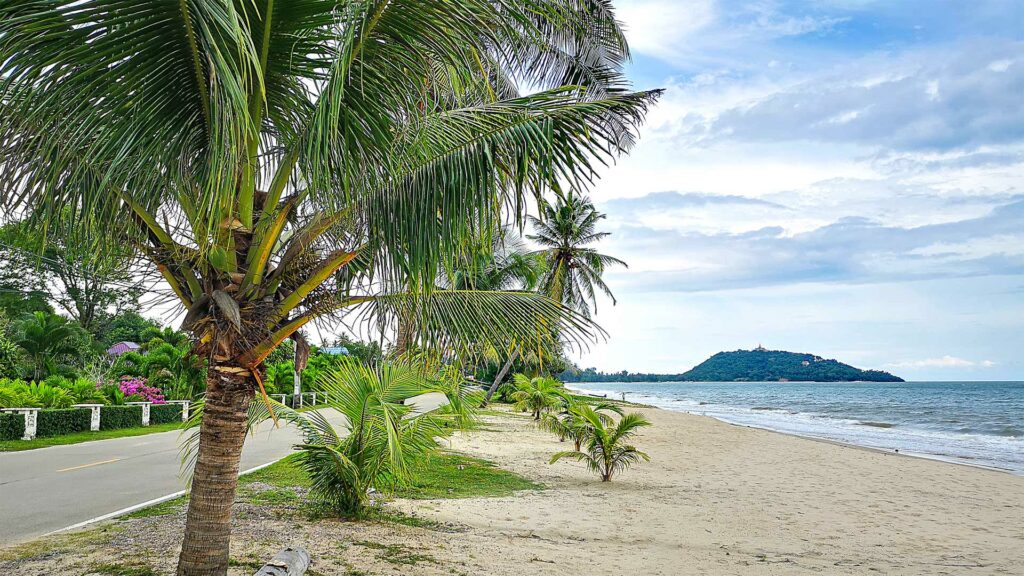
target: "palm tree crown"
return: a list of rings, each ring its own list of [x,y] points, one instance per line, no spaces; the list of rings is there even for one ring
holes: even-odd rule
[[[527,237],[543,246],[540,252],[546,260],[546,271],[542,280],[542,290],[564,306],[590,316],[592,306],[596,312],[595,289],[601,291],[615,302],[615,298],[601,277],[608,267],[615,265],[627,266],[622,260],[600,253],[588,245],[607,237],[609,233],[596,231],[596,224],[606,216],[597,211],[589,199],[570,193],[559,197],[554,205],[546,204],[541,208],[541,218],[529,217],[536,233]]]

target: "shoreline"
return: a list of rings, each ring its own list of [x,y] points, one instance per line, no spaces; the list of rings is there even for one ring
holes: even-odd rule
[[[889,448],[861,443],[851,440],[818,435],[813,432],[801,432],[774,427],[769,424],[751,423],[733,420],[726,416],[706,413],[700,410],[700,405],[691,407],[682,405],[677,409],[663,405],[651,404],[624,399],[607,389],[606,399],[639,407],[656,409],[665,411],[709,418],[719,422],[742,428],[756,429],[783,435],[872,451],[885,454],[892,454],[999,472],[1018,477],[1024,477],[1024,469],[1019,470],[1014,468],[970,461],[972,457],[951,455],[917,450],[908,450],[897,448]],[[573,383],[565,383],[567,389],[582,395],[598,398],[603,397],[592,390],[575,387],[580,384],[606,384],[604,383]],[[643,393],[626,391],[625,396],[643,396],[662,402],[673,402],[671,398],[654,397]],[[895,425],[886,422],[883,427],[874,422],[859,421],[858,425],[883,429],[893,429]],[[751,411],[768,410],[755,407]],[[738,409],[742,407],[721,404]],[[673,384],[676,382],[666,382],[661,384]],[[611,383],[615,384],[635,384],[633,383]],[[830,381],[821,384],[832,384]]]
[[[863,450],[875,453],[892,455],[956,465],[963,466],[970,468],[1003,473],[1017,477],[1024,477],[1024,472],[1019,473],[1011,469],[989,466],[956,460],[951,457],[945,458],[939,455],[886,449],[877,447],[858,444],[850,442],[774,429],[770,427],[739,423],[714,416],[686,411],[677,411],[655,406],[636,404],[636,406],[651,409],[684,414],[696,417],[708,418],[734,427],[753,429],[838,446]]]

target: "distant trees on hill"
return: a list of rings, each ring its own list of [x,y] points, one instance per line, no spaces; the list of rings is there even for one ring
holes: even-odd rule
[[[755,350],[741,350],[730,352],[719,352],[692,369],[682,374],[657,374],[622,372],[612,373],[597,372],[594,368],[566,370],[559,377],[566,382],[659,382],[682,381],[726,382],[735,381],[812,381],[820,382],[851,381],[899,382],[903,379],[886,372],[875,370],[862,370],[833,359],[825,359],[815,355],[759,348]]]

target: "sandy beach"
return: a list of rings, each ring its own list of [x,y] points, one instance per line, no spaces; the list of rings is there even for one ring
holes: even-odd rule
[[[479,430],[453,437],[451,449],[487,459],[545,486],[543,490],[518,492],[512,497],[433,500],[397,500],[386,504],[430,523],[416,526],[376,522],[317,521],[273,507],[236,503],[232,558],[241,559],[230,574],[242,575],[286,545],[300,544],[310,550],[317,575],[562,575],[566,574],[627,575],[899,574],[903,575],[1024,574],[1024,478],[1006,473],[816,441],[722,423],[710,418],[655,409],[642,409],[655,425],[641,432],[637,443],[653,460],[628,471],[614,482],[602,484],[579,463],[568,461],[548,465],[550,454],[567,447],[521,414],[489,415]],[[45,545],[0,560],[4,575],[121,573],[94,571],[102,563],[144,560],[159,574],[172,573],[183,522],[182,511],[169,515],[117,521],[55,547]]]
[[[481,431],[455,440],[454,448],[491,460],[546,485],[548,490],[511,499],[456,500],[406,504],[436,518],[472,525],[473,531],[460,540],[479,558],[501,559],[486,567],[491,574],[564,574],[568,565],[591,574],[950,574],[1024,574],[1024,478],[1005,473],[828,443],[726,424],[710,418],[655,409],[644,410],[655,425],[643,431],[636,444],[649,453],[653,461],[632,469],[611,484],[602,484],[579,464],[567,461],[547,466],[547,456],[561,448],[556,438],[535,430],[527,418],[500,418],[497,432]]]

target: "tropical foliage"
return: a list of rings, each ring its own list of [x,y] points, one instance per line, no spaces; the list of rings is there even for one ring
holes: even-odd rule
[[[565,451],[556,453],[550,460],[552,464],[563,458],[571,458],[585,463],[590,470],[599,474],[603,483],[611,481],[614,477],[632,465],[650,460],[648,455],[627,442],[640,428],[651,425],[640,413],[630,413],[622,416],[617,422],[598,412],[595,408],[588,405],[580,405],[577,410],[577,416],[584,424],[586,431],[582,450]]]
[[[541,428],[558,435],[561,442],[569,438],[574,444],[574,450],[579,451],[583,442],[589,437],[592,432],[590,423],[583,413],[585,407],[596,413],[603,423],[608,424],[614,422],[612,414],[623,416],[623,410],[616,404],[605,402],[596,402],[590,405],[585,401],[570,395],[565,395],[562,399],[562,405],[559,413],[548,413],[543,415],[540,424]]]
[[[557,380],[551,377],[539,376],[530,378],[522,374],[516,374],[511,383],[511,390],[509,397],[514,403],[515,408],[523,412],[529,412],[535,420],[539,421],[544,413],[554,409],[563,401],[565,394],[564,386]]]
[[[120,379],[126,376],[144,378],[149,386],[159,388],[166,399],[194,399],[205,390],[206,361],[193,353],[191,340],[180,332],[168,331],[150,331],[153,339],[143,345],[140,352],[125,352],[117,357],[108,371],[109,379]]]
[[[437,439],[453,430],[447,423],[457,422],[438,412],[417,414],[409,399],[427,393],[445,393],[446,389],[438,383],[448,380],[448,374],[429,371],[425,363],[404,361],[383,363],[375,367],[368,367],[354,360],[347,360],[319,379],[319,391],[328,399],[326,404],[346,417],[340,429],[335,428],[320,411],[300,413],[280,404],[254,403],[249,420],[250,427],[273,417],[289,421],[303,430],[304,441],[299,447],[301,465],[312,481],[311,496],[330,512],[347,517],[358,517],[364,514],[372,492],[387,492],[408,482],[412,463],[437,448]]]
[[[602,277],[607,268],[618,265],[626,266],[625,261],[600,253],[590,245],[606,237],[610,233],[597,231],[596,224],[606,216],[597,211],[589,199],[570,192],[558,197],[555,204],[545,203],[542,208],[540,217],[530,217],[535,233],[527,237],[540,245],[542,249],[539,253],[544,259],[546,270],[541,282],[541,290],[567,307],[589,316],[592,307],[596,312],[596,293],[600,292],[611,298],[614,304],[615,299]]]
[[[131,265],[136,253],[130,246],[118,245],[106,246],[103,255],[98,254],[94,247],[75,238],[39,233],[24,222],[13,222],[0,228],[0,249],[4,254],[2,260],[9,273],[6,287],[24,293],[45,293],[48,301],[91,334],[96,335],[107,329],[113,318],[124,312],[136,309],[147,279],[145,275]],[[60,218],[67,218],[70,212],[65,210]]]
[[[629,93],[621,71],[629,50],[608,2],[570,0],[337,2],[185,0],[177,3],[130,2],[123,0],[57,0],[0,4],[0,197],[10,213],[24,214],[31,229],[81,237],[99,253],[112,244],[136,246],[187,312],[184,327],[193,334],[197,354],[210,360],[204,418],[178,573],[225,574],[228,566],[231,509],[249,402],[260,387],[261,363],[273,348],[311,321],[355,310],[384,330],[397,318],[412,319],[419,345],[440,347],[452,355],[472,353],[484,342],[496,348],[539,348],[543,340],[586,341],[596,333],[586,319],[536,294],[433,289],[435,272],[457,254],[472,230],[492,227],[507,214],[521,222],[529,199],[566,186],[582,189],[595,177],[595,166],[626,150],[656,92]]]
[[[0,380],[0,407],[5,408],[23,407],[34,408],[45,408],[62,409],[71,407],[77,401],[69,390],[58,386],[52,386],[44,382],[28,382],[17,380],[5,380]]]
[[[79,327],[60,316],[43,312],[35,312],[22,323],[20,336],[17,342],[28,362],[28,376],[38,381],[52,374],[59,374],[68,370],[68,366],[80,359],[82,352],[82,335]]]

